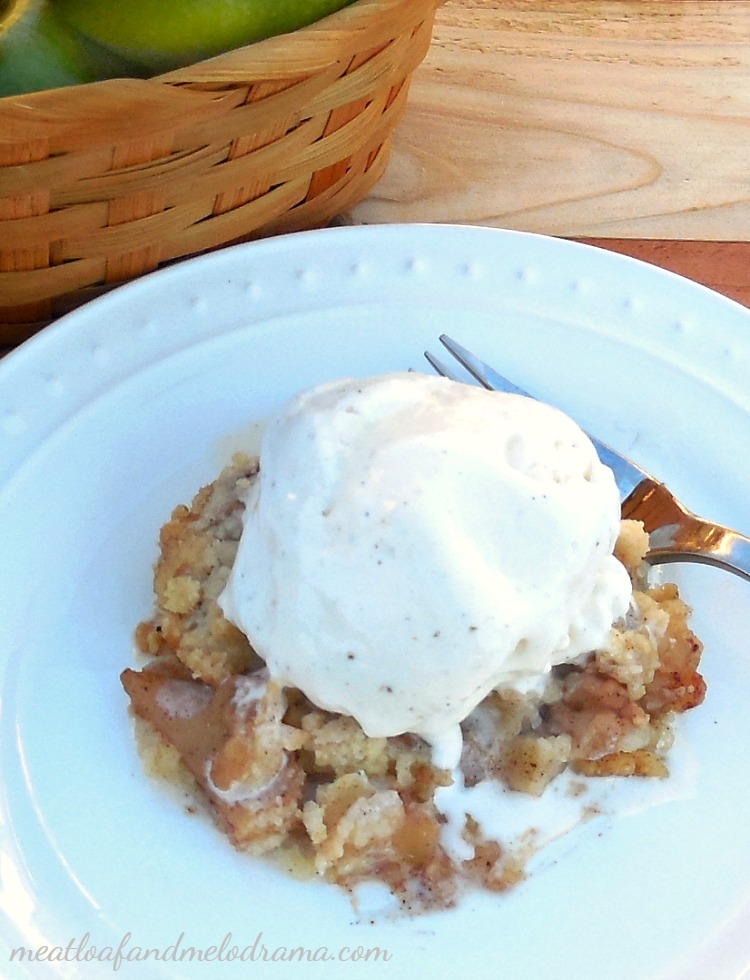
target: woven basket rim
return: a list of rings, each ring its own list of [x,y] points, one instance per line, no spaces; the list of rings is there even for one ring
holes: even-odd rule
[[[414,23],[444,4],[447,0],[353,0],[355,1],[323,18],[297,30],[257,41],[249,45],[155,77],[159,81],[177,84],[195,80],[196,66],[204,66],[220,76],[225,65],[230,66],[237,50],[252,53],[253,63],[265,78],[271,78],[281,65],[284,75],[318,71],[343,58],[358,47],[357,35],[365,31],[372,38],[372,21],[376,20],[383,25],[383,38],[399,34],[405,25]]]
[[[253,42],[188,66],[147,78],[116,78],[0,98],[0,143],[15,141],[19,136],[8,128],[15,121],[34,127],[36,114],[41,113],[43,126],[52,126],[77,115],[76,108],[79,102],[81,117],[88,111],[87,93],[94,91],[99,98],[109,89],[121,99],[124,86],[130,86],[135,101],[143,97],[147,102],[165,87],[216,84],[230,86],[233,79],[245,80],[250,76],[265,80],[302,76],[318,72],[358,51],[358,35],[366,33],[371,43],[373,21],[383,23],[383,39],[398,33],[405,27],[433,12],[447,0],[355,0],[347,6],[311,24],[294,31]]]
[[[240,240],[320,226],[367,194],[386,167],[391,133],[404,111],[412,73],[428,51],[436,10],[445,0],[355,0],[350,5],[300,30],[259,41],[172,72],[145,79],[114,79],[0,99],[0,341],[16,342],[98,293],[168,263]]]

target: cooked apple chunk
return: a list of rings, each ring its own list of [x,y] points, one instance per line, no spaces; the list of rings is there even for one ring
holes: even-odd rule
[[[183,763],[203,790],[220,823],[237,847],[257,853],[273,849],[285,839],[292,826],[300,820],[300,803],[304,774],[293,753],[304,743],[304,733],[283,723],[286,704],[282,690],[263,673],[233,675],[214,688],[194,678],[172,661],[154,664],[141,671],[125,670],[121,678],[135,714],[151,725],[164,740],[178,751]]]

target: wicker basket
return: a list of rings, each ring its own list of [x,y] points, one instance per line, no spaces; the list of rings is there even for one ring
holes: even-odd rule
[[[149,80],[120,79],[0,99],[0,343],[16,344],[58,316],[117,284],[184,257],[242,240],[322,225],[361,199],[381,175],[387,161],[389,138],[405,107],[410,75],[427,54],[438,0],[358,0],[350,6],[300,31],[263,41]]]

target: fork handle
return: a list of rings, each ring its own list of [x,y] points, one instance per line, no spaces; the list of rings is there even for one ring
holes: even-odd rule
[[[651,564],[663,564],[675,562],[692,562],[706,564],[722,569],[750,581],[750,538],[728,528],[709,522],[697,517],[691,516],[677,524],[665,525],[650,532],[650,545],[647,561]]]

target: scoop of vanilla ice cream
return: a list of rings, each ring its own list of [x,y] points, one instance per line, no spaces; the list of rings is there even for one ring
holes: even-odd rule
[[[554,408],[535,401],[415,373],[397,373],[325,384],[296,396],[269,422],[260,446],[260,475],[249,490],[239,551],[220,604],[228,618],[243,630],[277,681],[300,689],[319,707],[354,716],[371,737],[414,732],[434,744],[459,734],[458,725],[495,686],[532,683],[556,663],[571,662],[606,643],[613,622],[626,613],[632,592],[627,572],[611,553],[619,530],[620,502],[611,471],[601,464],[590,441],[572,420]]]

